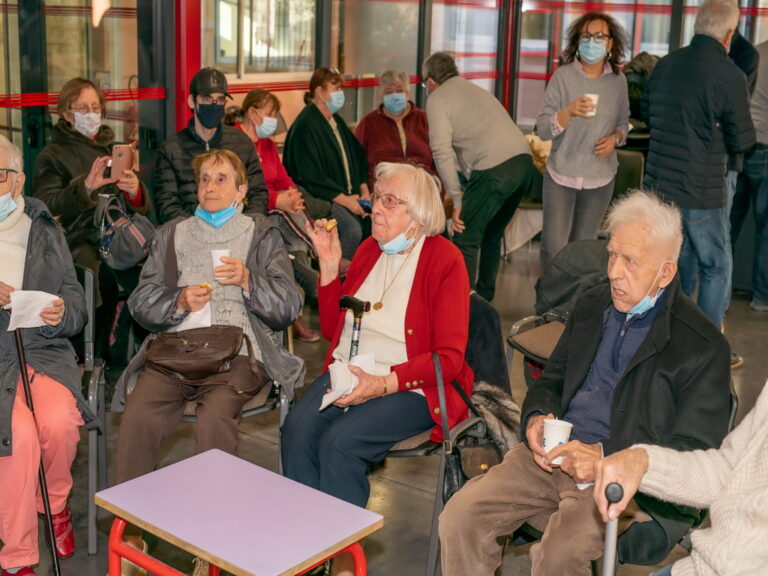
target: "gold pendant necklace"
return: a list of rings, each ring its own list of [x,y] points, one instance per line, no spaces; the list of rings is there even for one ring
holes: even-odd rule
[[[385,255],[387,259],[385,261],[385,268],[384,285],[382,293],[378,301],[373,304],[373,309],[377,311],[383,309],[383,300],[387,292],[395,282],[400,272],[404,267],[414,250],[415,245],[408,254],[388,285],[387,282],[389,255]]]

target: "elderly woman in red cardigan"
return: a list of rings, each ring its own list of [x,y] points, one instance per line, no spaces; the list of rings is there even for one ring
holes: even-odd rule
[[[396,442],[432,428],[432,440],[441,441],[440,415],[432,353],[439,353],[446,382],[456,380],[470,395],[475,375],[464,360],[468,337],[470,291],[468,276],[460,251],[440,234],[446,225],[437,182],[423,170],[407,164],[381,163],[377,168],[372,210],[372,235],[359,246],[343,285],[339,279],[340,246],[337,231],[320,218],[309,231],[318,254],[320,267],[319,294],[321,332],[331,343],[323,374],[309,387],[289,414],[282,429],[282,455],[284,471],[288,477],[364,508],[370,495],[366,473],[370,464],[381,460]],[[352,313],[338,307],[342,295],[350,295],[373,304],[363,318],[358,353],[375,353],[375,368],[372,374],[350,366],[359,381],[353,391],[323,410],[318,410],[330,383],[328,364],[348,361],[352,331]],[[467,408],[457,392],[446,386],[448,423],[452,426],[467,416]]]

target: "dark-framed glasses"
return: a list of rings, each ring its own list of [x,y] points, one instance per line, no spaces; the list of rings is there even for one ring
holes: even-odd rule
[[[399,205],[406,205],[409,203],[400,199],[393,195],[389,194],[381,195],[375,192],[371,194],[371,200],[374,204],[378,199],[386,209],[393,209]]]
[[[77,112],[81,114],[86,114],[92,112],[97,114],[101,114],[102,110],[102,106],[99,104],[95,104],[89,107],[86,103],[81,105],[71,105],[69,109]]]
[[[0,183],[4,183],[8,180],[8,172],[16,174],[20,173],[16,170],[7,168],[0,168]]]
[[[217,98],[213,98],[210,96],[199,96],[199,101],[201,104],[208,105],[212,104],[221,105],[226,105],[227,100],[226,96],[222,96]]]
[[[593,33],[585,32],[580,35],[580,42],[588,42],[592,39],[598,42],[603,42],[611,37],[611,35],[606,33],[600,32]]]

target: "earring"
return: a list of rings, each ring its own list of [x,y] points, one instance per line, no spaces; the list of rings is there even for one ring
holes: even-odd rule
[[[606,57],[605,55],[606,60],[610,60],[611,58],[612,53],[610,52],[611,51],[607,52]]]

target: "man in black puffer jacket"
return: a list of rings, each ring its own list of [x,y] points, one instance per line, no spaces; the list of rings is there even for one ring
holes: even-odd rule
[[[726,182],[727,155],[747,151],[755,143],[755,133],[749,110],[749,97],[745,75],[726,55],[738,23],[739,11],[733,0],[705,0],[697,14],[691,44],[662,58],[656,66],[643,96],[642,111],[650,126],[651,139],[645,174],[644,185],[680,207],[683,214],[684,244],[679,261],[681,284],[685,293],[691,295],[695,290],[698,276],[698,304],[708,318],[719,328],[730,297],[732,261],[729,234]]]
[[[231,97],[228,93],[228,83],[223,73],[213,68],[203,68],[195,74],[190,84],[190,92],[187,102],[194,115],[188,126],[161,144],[157,154],[155,178],[155,201],[158,218],[163,223],[180,216],[193,215],[198,204],[197,187],[191,162],[194,156],[216,149],[226,149],[238,154],[248,173],[248,188],[245,213],[258,213],[266,215],[268,194],[259,159],[252,142],[243,132],[235,128],[220,124],[225,112],[226,99]]]

